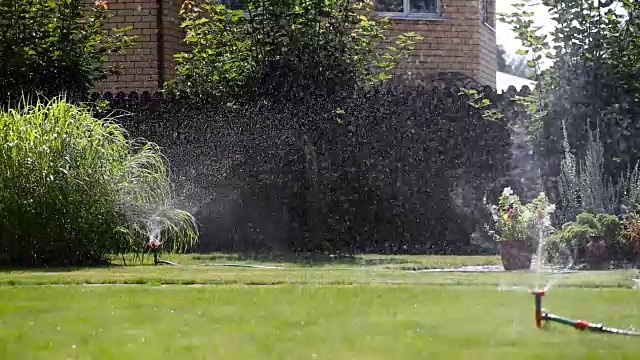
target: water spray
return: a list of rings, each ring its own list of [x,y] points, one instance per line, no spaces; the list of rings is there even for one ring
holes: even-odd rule
[[[608,333],[625,335],[640,336],[640,332],[607,327],[601,324],[597,324],[582,320],[574,320],[566,318],[546,312],[542,307],[542,299],[545,295],[545,290],[535,290],[530,292],[534,296],[535,302],[535,320],[537,328],[543,328],[543,321],[549,322],[553,322],[573,327],[579,330],[588,330],[594,332]]]

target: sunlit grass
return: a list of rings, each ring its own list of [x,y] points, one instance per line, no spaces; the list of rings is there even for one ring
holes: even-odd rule
[[[545,331],[537,330],[533,323],[533,301],[529,295],[519,292],[499,292],[494,289],[470,286],[460,287],[389,285],[368,285],[340,286],[327,284],[319,286],[284,285],[264,287],[239,285],[203,287],[169,286],[112,286],[104,287],[68,286],[0,287],[0,357],[6,359],[356,359],[637,359],[638,339],[623,336],[583,333],[556,325]],[[577,289],[557,289],[549,294],[544,305],[555,313],[574,318],[582,318],[618,327],[640,324],[640,291],[618,289],[597,290]]]
[[[0,274],[0,284],[99,284],[103,283],[136,284],[258,284],[266,285],[281,284],[353,284],[406,283],[419,285],[466,286],[486,286],[505,289],[514,288],[532,288],[538,280],[538,276],[531,272],[473,273],[455,272],[437,273],[403,270],[416,268],[451,267],[492,263],[495,259],[491,257],[378,256],[371,255],[354,259],[352,263],[339,262],[335,263],[322,262],[317,265],[300,264],[292,260],[288,262],[276,262],[253,260],[245,260],[237,255],[214,254],[204,257],[200,255],[167,255],[162,258],[176,262],[182,266],[163,265],[159,266],[150,265],[151,257],[146,257],[147,264],[142,266],[115,266],[100,268],[56,269],[8,270]],[[629,288],[634,287],[633,279],[639,276],[636,270],[617,270],[619,271],[586,272],[546,275],[539,280],[546,284],[556,287]],[[230,264],[266,266],[266,268],[235,267],[225,266]],[[371,265],[359,265],[362,259],[369,260]]]
[[[200,254],[170,254],[162,254],[161,259],[172,261],[182,265],[227,264],[239,264],[290,267],[332,268],[339,267],[377,267],[411,269],[416,270],[424,269],[472,266],[502,265],[499,256],[439,256],[417,255],[385,255],[367,254],[350,257],[334,257],[322,255],[307,256],[303,255],[261,254],[236,254],[222,253]],[[134,254],[125,254],[124,259],[127,264],[132,263]],[[123,265],[122,256],[113,257],[112,262],[119,265]],[[146,263],[151,264],[151,258],[146,258]]]
[[[182,265],[113,266],[101,268],[53,269],[6,271],[0,273],[0,359],[124,359],[193,359],[540,359],[636,359],[638,339],[612,335],[582,333],[556,325],[544,331],[536,329],[533,322],[533,299],[527,292],[537,280],[536,274],[529,272],[476,273],[407,271],[403,268],[494,264],[496,257],[454,257],[369,255],[336,261],[298,260],[294,258],[260,259],[239,255],[212,254],[208,255],[166,255],[162,257]],[[556,314],[573,318],[582,318],[614,327],[640,326],[640,291],[633,289],[637,270],[620,270],[545,275],[542,280],[553,285],[543,302],[544,307]],[[276,266],[281,268],[245,268],[223,266],[230,264]]]

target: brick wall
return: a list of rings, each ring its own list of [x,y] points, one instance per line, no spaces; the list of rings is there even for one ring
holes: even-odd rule
[[[97,85],[96,90],[101,92],[110,91],[115,93],[121,91],[128,93],[132,91],[157,91],[159,78],[157,56],[158,52],[156,23],[157,15],[157,5],[156,0],[110,0],[108,6],[113,16],[107,24],[107,28],[120,27],[134,27],[128,34],[137,36],[134,46],[123,55],[109,55],[109,61],[113,64],[122,66],[121,73],[108,78]]]
[[[497,52],[495,26],[495,0],[483,0],[488,9],[488,23],[483,21],[480,27],[480,71],[477,77],[477,81],[491,86],[495,88],[496,84],[497,58]]]
[[[183,34],[180,24],[179,12],[182,0],[110,0],[108,6],[113,16],[107,24],[107,28],[120,27],[134,27],[128,34],[137,36],[134,46],[123,55],[115,55],[109,56],[109,62],[122,66],[119,75],[112,76],[96,85],[96,90],[102,92],[109,91],[115,93],[121,91],[127,93],[134,91],[139,92],[148,91],[153,93],[159,90],[163,82],[175,77],[175,62],[173,56],[184,49],[182,44]],[[158,18],[159,10],[162,10],[161,33],[158,32]]]
[[[392,19],[392,26],[398,31],[394,31],[390,34],[395,35],[400,32],[412,31],[422,35],[425,39],[415,45],[415,50],[400,68],[415,74],[432,74],[440,72],[461,72],[486,85],[496,86],[495,71],[497,71],[495,41],[495,31],[483,23],[483,0],[440,0],[441,10],[441,17],[420,19],[413,19],[397,18]],[[495,0],[488,0],[492,5],[495,13]]]
[[[164,65],[164,81],[172,79],[176,76],[174,55],[187,50],[187,47],[183,44],[184,32],[180,26],[181,20],[179,13],[183,2],[182,0],[163,0],[163,39],[164,47],[163,51]]]
[[[415,19],[394,18],[391,22],[396,31],[391,31],[391,35],[409,31],[417,32],[423,36],[424,40],[418,43],[409,59],[400,65],[400,69],[415,74],[432,74],[440,72],[461,72],[484,84],[495,86],[496,58],[495,31],[484,23],[483,17],[485,2],[489,7],[490,17],[495,18],[495,0],[440,0],[441,18]],[[113,27],[133,26],[132,34],[138,36],[135,46],[124,55],[111,56],[109,60],[124,67],[119,75],[110,77],[96,86],[98,91],[124,92],[141,91],[157,92],[163,82],[175,77],[175,63],[173,55],[186,49],[182,41],[184,37],[180,24],[179,10],[182,0],[111,0],[108,5],[114,16],[108,26]],[[157,26],[158,20],[157,15],[160,7],[162,11],[162,32],[158,34]],[[160,38],[162,46],[158,47],[158,38]],[[160,65],[158,59],[163,59]]]
[[[484,84],[490,85],[495,88],[496,84],[497,58],[497,51],[495,30],[484,24],[480,28],[480,55],[479,59],[480,67],[479,72],[477,75],[476,80]]]

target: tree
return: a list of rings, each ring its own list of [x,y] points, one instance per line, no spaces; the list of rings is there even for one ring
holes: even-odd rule
[[[640,58],[640,31],[635,15],[640,9],[640,3],[629,0],[610,0],[597,2],[582,0],[546,0],[542,3],[549,7],[549,13],[558,26],[549,35],[540,34],[532,19],[533,14],[526,8],[530,1],[523,1],[515,5],[516,11],[511,14],[501,14],[501,20],[511,25],[527,49],[520,50],[519,54],[528,56],[528,66],[536,71],[536,79],[541,87],[530,97],[517,99],[526,106],[531,117],[528,122],[531,138],[535,145],[537,157],[545,164],[543,175],[550,180],[560,177],[560,162],[563,152],[563,137],[581,162],[586,155],[593,131],[597,131],[603,145],[604,170],[606,178],[611,177],[614,184],[619,184],[623,176],[623,170],[633,166],[640,158],[638,137],[640,133],[633,122],[639,112],[640,89],[637,85],[637,65]],[[552,60],[553,64],[548,70],[540,71],[540,61],[545,57]],[[551,191],[558,184],[551,180],[547,185]],[[566,138],[562,133],[566,125]]]
[[[99,1],[88,7],[82,0],[0,0],[0,90],[0,104],[10,99],[19,100],[24,95],[32,96],[38,94],[50,98],[65,92],[69,100],[80,100],[86,97],[97,81],[114,72],[115,68],[106,66],[107,55],[118,51],[130,45],[133,38],[123,34],[128,29],[114,29],[107,31],[102,26],[109,16],[107,1]]]
[[[508,63],[508,56],[506,52],[506,51],[502,45],[497,45],[497,65],[498,71],[506,73],[511,73],[512,70]]]
[[[520,77],[525,78],[529,78],[535,76],[535,72],[528,66],[527,61],[528,61],[525,57],[519,56],[515,56],[517,57],[512,58],[509,64],[510,70],[511,70],[510,74]]]
[[[517,76],[525,78],[529,78],[534,75],[532,70],[527,64],[527,59],[522,56],[515,56],[515,57],[508,55],[506,51],[502,45],[497,45],[498,71]]]
[[[388,22],[387,18],[370,18],[362,13],[367,10],[368,3],[364,1],[334,0],[325,1],[299,0],[247,0],[244,10],[232,10],[216,0],[191,0],[184,3],[180,14],[184,19],[182,26],[186,31],[185,42],[192,47],[191,51],[178,54],[176,58],[177,66],[177,77],[166,89],[169,94],[187,94],[191,97],[230,96],[246,96],[257,91],[269,93],[287,91],[292,94],[315,91],[330,93],[368,85],[389,78],[392,70],[411,49],[413,42],[420,37],[413,33],[400,34],[393,45],[385,52],[377,51],[376,47],[382,40]]]

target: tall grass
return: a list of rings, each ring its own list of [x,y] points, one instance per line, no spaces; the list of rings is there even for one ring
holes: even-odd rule
[[[579,182],[577,164],[575,156],[572,154],[568,139],[566,125],[563,119],[562,123],[563,131],[563,143],[564,155],[561,161],[561,172],[559,180],[559,191],[562,208],[562,213],[559,212],[561,219],[561,223],[572,222],[581,210],[579,203]]]
[[[561,172],[559,186],[563,217],[560,219],[563,223],[575,220],[578,214],[585,211],[596,213],[613,213],[620,200],[623,191],[624,183],[614,186],[611,177],[606,175],[604,167],[604,149],[598,130],[588,132],[589,138],[583,154],[578,158],[572,154],[567,135],[566,127],[563,120],[563,140],[564,154],[561,164]]]
[[[131,141],[122,127],[108,120],[96,120],[87,110],[70,104],[63,98],[56,98],[47,103],[37,102],[33,105],[22,104],[19,108],[0,112],[0,263],[28,266],[39,265],[87,265],[104,263],[113,254],[130,251],[139,252],[151,232],[158,232],[168,250],[179,251],[195,244],[198,238],[198,230],[194,219],[190,214],[172,207],[173,194],[165,160],[156,144],[140,140]]]
[[[631,213],[636,214],[640,213],[640,162],[637,162],[632,171],[630,168],[625,175],[624,179],[625,183],[623,197],[623,205],[626,213]]]

